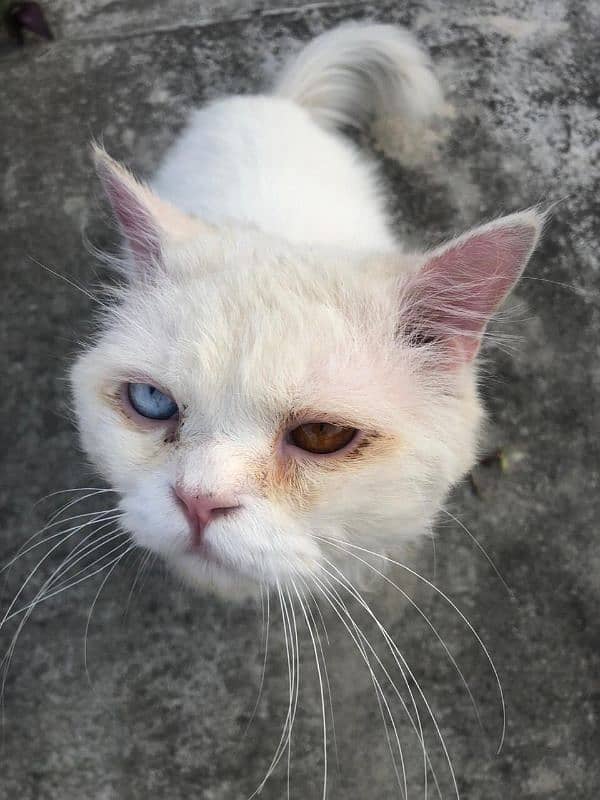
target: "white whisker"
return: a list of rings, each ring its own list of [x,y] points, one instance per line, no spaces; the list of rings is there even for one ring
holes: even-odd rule
[[[269,647],[270,613],[270,605],[269,588],[261,586],[261,605],[263,629],[264,650],[264,654],[259,685],[258,694],[252,713],[243,733],[244,738],[247,734],[249,729],[254,719],[259,706],[264,685]],[[265,612],[265,605],[266,607],[266,615]]]
[[[347,555],[356,559],[374,572],[401,594],[402,597],[413,607],[426,623],[437,639],[444,651],[449,661],[458,675],[465,689],[475,713],[479,726],[483,732],[483,726],[479,709],[468,683],[463,673],[446,643],[441,635],[429,618],[407,592],[406,592],[384,573],[364,559],[360,558],[350,551],[343,550]]]
[[[299,694],[300,666],[300,655],[298,634],[293,601],[288,590],[286,588],[286,594],[289,604],[291,618],[293,625],[293,640],[295,652],[295,670],[296,678],[295,685],[293,710],[288,732],[287,743],[287,798],[290,800],[291,792],[290,777],[291,779],[291,762],[292,740],[292,735],[297,709]]]
[[[150,561],[154,555],[150,549],[146,552],[142,551],[139,558],[139,561],[135,576],[130,589],[123,614],[125,618],[129,611],[130,605],[132,601],[136,587],[140,582],[143,575]]]
[[[85,536],[82,542],[78,543],[72,552],[63,560],[59,566],[44,583],[30,604],[17,612],[10,613],[23,590],[44,561],[61,545],[62,541],[52,547],[38,563],[30,573],[13,599],[0,625],[0,630],[7,620],[21,613],[25,612],[12,638],[6,653],[0,663],[3,668],[2,682],[0,690],[0,700],[2,708],[2,721],[4,725],[4,707],[5,687],[9,669],[19,636],[38,603],[47,598],[47,589],[52,586],[58,575],[63,574],[68,565],[72,563],[73,557],[83,549],[86,541],[104,527],[112,523],[109,519],[98,529]],[[115,531],[111,531],[103,536],[111,536]],[[90,575],[80,580],[86,580]]]
[[[125,544],[128,542],[120,542],[115,548],[104,554],[91,565],[87,565],[84,569],[80,570],[67,581],[59,585],[51,592],[47,593],[15,611],[7,618],[9,620],[34,607],[81,583],[106,568],[106,564],[91,572],[88,572],[91,566],[102,561]],[[112,531],[105,537],[109,537],[108,541],[104,541],[83,553],[67,567],[61,570],[61,576],[65,574],[74,564],[86,557],[93,551],[108,544],[114,540],[123,536],[129,536],[124,532],[118,532]],[[86,573],[83,577],[73,580],[77,575],[81,575]],[[55,582],[56,578],[54,576],[51,585]]]
[[[73,506],[78,504],[88,499],[96,496],[103,493],[109,490],[101,490],[95,489],[81,497],[78,497],[70,501],[66,504],[60,508],[49,517],[49,522],[53,522],[53,521],[61,516],[67,510]]]
[[[445,757],[452,780],[457,800],[460,800],[459,790],[451,758],[437,719],[414,673],[403,655],[389,634],[387,630],[378,619],[365,599],[344,574],[332,563],[325,559],[328,564],[337,572],[340,578],[337,577],[321,566],[321,567],[333,580],[342,585],[361,606],[373,620],[380,631],[401,673],[406,686],[410,694],[417,716],[418,714],[415,700],[405,675],[405,671],[415,684],[417,691],[427,710],[428,715],[432,722]],[[375,657],[385,673],[399,697],[397,688],[375,653]],[[424,748],[423,734],[419,716],[419,729],[421,733],[420,740]],[[424,749],[424,774],[426,777],[426,765],[427,755]],[[424,791],[427,793],[427,786]]]
[[[316,642],[307,612],[301,595],[294,581],[292,579],[292,585],[305,620],[312,643],[319,683],[322,713],[323,737],[323,748],[324,768],[323,783],[322,800],[326,800],[327,794],[328,765],[327,750],[327,729],[323,680]]]
[[[51,498],[59,495],[85,491],[86,492],[94,492],[94,494],[106,493],[107,492],[117,493],[117,490],[112,488],[92,487],[76,487],[54,491],[40,498],[34,503],[34,507]]]
[[[103,589],[113,572],[127,554],[135,549],[135,545],[129,544],[126,550],[111,562],[110,568],[106,575],[103,579],[95,595],[90,608],[86,622],[84,637],[84,667],[89,684],[92,686],[91,678],[88,666],[88,649],[87,645],[89,629],[94,609]],[[119,544],[122,548],[123,543]]]
[[[287,713],[283,723],[281,735],[273,756],[264,776],[257,787],[247,800],[251,800],[263,791],[263,789],[282,756],[287,744],[288,731],[292,715],[295,680],[295,668],[294,659],[292,655],[292,648],[291,623],[289,626],[289,637],[288,634],[288,621],[287,608],[280,584],[278,581],[276,585],[282,616],[282,621],[288,671],[288,692],[289,696]]]
[[[502,712],[502,728],[500,740],[497,751],[499,754],[504,741],[506,730],[506,710],[504,694],[498,672],[488,649],[470,621],[447,594],[426,578],[408,566],[389,557],[355,544],[345,541],[320,537],[324,541],[335,546],[347,555],[350,554],[342,547],[345,545],[381,559],[397,566],[411,574],[430,588],[447,602],[467,627],[478,643],[488,662],[493,673],[500,697]]]
[[[508,585],[491,557],[480,542],[476,538],[461,520],[454,515],[445,508],[441,508],[442,513],[446,514],[451,519],[464,531],[478,548],[497,576],[511,598],[514,597],[514,593]]]
[[[97,298],[84,288],[69,278],[56,271],[50,267],[42,263],[29,254],[27,257],[33,262],[40,267],[55,277],[63,281],[63,282],[76,289],[81,293],[93,301],[98,302]]]
[[[106,515],[118,511],[114,508],[105,510],[101,512],[90,512],[83,514],[79,514],[46,526],[29,538],[25,544],[19,550],[16,555],[9,560],[0,570],[0,574],[8,570],[17,560],[38,547],[62,535],[72,532],[76,532],[86,526],[106,519]],[[22,549],[27,543],[47,530],[60,524],[77,519],[79,519],[90,516],[94,517],[84,525],[74,526],[65,530],[64,529],[41,540],[31,545],[25,550]]]
[[[410,698],[415,716],[414,720],[408,708],[404,699],[388,671],[375,651],[349,613],[335,588],[328,582],[329,589],[334,592],[338,600],[344,607],[352,623],[356,628],[360,636],[365,642],[393,689],[421,745],[424,762],[424,774],[425,792],[427,796],[427,779],[426,766],[428,758],[425,745],[423,728],[417,703],[406,676],[405,669],[415,682],[418,688],[418,683],[409,668],[406,661],[387,632],[347,577],[336,567],[326,560],[338,573],[344,581],[339,580],[321,565],[318,567],[345,589],[354,598],[360,596],[362,608],[367,607],[368,614],[374,621],[382,634],[398,668]]]
[[[84,575],[111,555],[114,549],[106,552],[103,552],[90,563],[86,563],[73,574],[69,574],[73,567],[78,563],[88,558],[93,552],[106,547],[121,538],[130,536],[127,532],[121,531],[116,527],[96,539],[93,539],[86,547],[77,551],[77,558],[66,565],[54,582],[56,593],[60,590],[74,584],[73,581],[81,575]],[[57,582],[60,579],[62,583]],[[63,577],[68,574],[67,578]]]
[[[15,595],[4,616],[0,622],[0,629],[1,629],[9,617],[18,599],[30,581],[44,562],[63,544],[63,538],[59,542],[52,546],[38,562],[28,575]],[[70,538],[75,533],[79,530],[96,521],[96,519],[87,523],[83,523],[79,528],[75,528],[74,532],[68,534],[66,538]]]
[[[392,712],[384,692],[371,664],[370,660],[364,646],[366,644],[379,662],[379,660],[370,644],[351,615],[339,594],[333,587],[324,584],[314,573],[312,576],[323,596],[340,620],[356,646],[366,666],[373,684],[378,705],[382,719],[393,767],[400,791],[406,799],[406,778],[401,745]],[[387,713],[394,732],[396,743],[400,757],[403,773],[403,779],[400,778],[384,712],[384,708]],[[405,705],[402,698],[399,697],[407,714],[412,723],[412,718]],[[347,617],[348,622],[342,617],[342,612]],[[393,681],[389,678],[393,686]],[[351,629],[350,624],[355,632]]]
[[[339,756],[335,726],[335,719],[331,687],[327,665],[322,641],[318,631],[318,626],[309,603],[307,601],[306,608],[312,622],[321,657],[328,697],[328,701],[332,727],[332,732],[335,756],[336,756],[336,765],[339,772]],[[298,578],[301,579],[305,590],[315,606],[325,634],[327,644],[330,645],[326,626],[317,600],[311,588],[302,579],[298,573]]]

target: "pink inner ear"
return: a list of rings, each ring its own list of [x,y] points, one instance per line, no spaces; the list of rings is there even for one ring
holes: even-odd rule
[[[127,241],[136,262],[145,265],[160,262],[161,248],[159,233],[152,215],[139,196],[128,184],[126,178],[108,165],[99,170],[104,188],[116,218]]]
[[[506,224],[498,223],[478,229],[456,241],[435,251],[417,275],[417,306],[419,319],[416,323],[421,330],[438,339],[443,339],[457,345],[463,361],[473,358],[479,347],[481,337],[492,314],[507,295],[524,268],[539,233],[539,222],[528,215],[525,219],[507,220]]]

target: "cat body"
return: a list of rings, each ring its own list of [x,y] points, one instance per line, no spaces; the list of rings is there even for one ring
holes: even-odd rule
[[[193,113],[189,126],[165,159],[152,183],[159,196],[179,208],[215,224],[242,224],[298,244],[330,245],[350,250],[392,250],[397,244],[390,229],[374,167],[349,141],[320,127],[302,107],[287,99],[273,96],[227,98]],[[340,203],[341,186],[346,196]]]
[[[314,40],[281,72],[270,95],[225,98],[193,112],[183,133],[168,153],[152,184],[159,195],[180,209],[209,221],[248,224],[297,244],[329,244],[350,250],[396,249],[374,163],[338,131],[343,127],[358,129],[384,114],[401,116],[405,125],[423,126],[443,108],[442,93],[424,55],[407,31],[387,25],[345,24]]]
[[[474,462],[483,412],[477,393],[476,355],[488,319],[520,275],[540,233],[542,218],[532,210],[482,226],[429,253],[406,253],[392,231],[375,165],[339,130],[391,114],[419,137],[442,107],[442,92],[424,56],[407,32],[388,25],[351,24],[317,37],[283,70],[271,94],[221,99],[193,113],[188,125],[165,157],[149,189],[98,149],[97,168],[125,240],[127,280],[116,302],[103,312],[101,332],[75,363],[71,379],[84,450],[121,497],[122,523],[137,544],[160,554],[194,586],[219,588],[229,593],[249,585],[321,587],[333,565],[351,558],[353,546],[378,551],[418,540],[431,526],[447,492]]]

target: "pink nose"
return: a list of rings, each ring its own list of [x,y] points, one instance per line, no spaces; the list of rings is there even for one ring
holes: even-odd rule
[[[198,541],[207,525],[215,519],[226,515],[240,507],[232,496],[218,495],[206,495],[187,490],[179,486],[175,488],[175,492],[192,527],[196,540]]]

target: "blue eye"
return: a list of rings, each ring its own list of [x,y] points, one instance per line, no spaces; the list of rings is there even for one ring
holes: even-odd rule
[[[173,399],[150,384],[140,383],[127,383],[127,391],[129,400],[133,408],[141,415],[149,419],[162,420],[167,420],[174,416],[178,411],[178,407]]]

